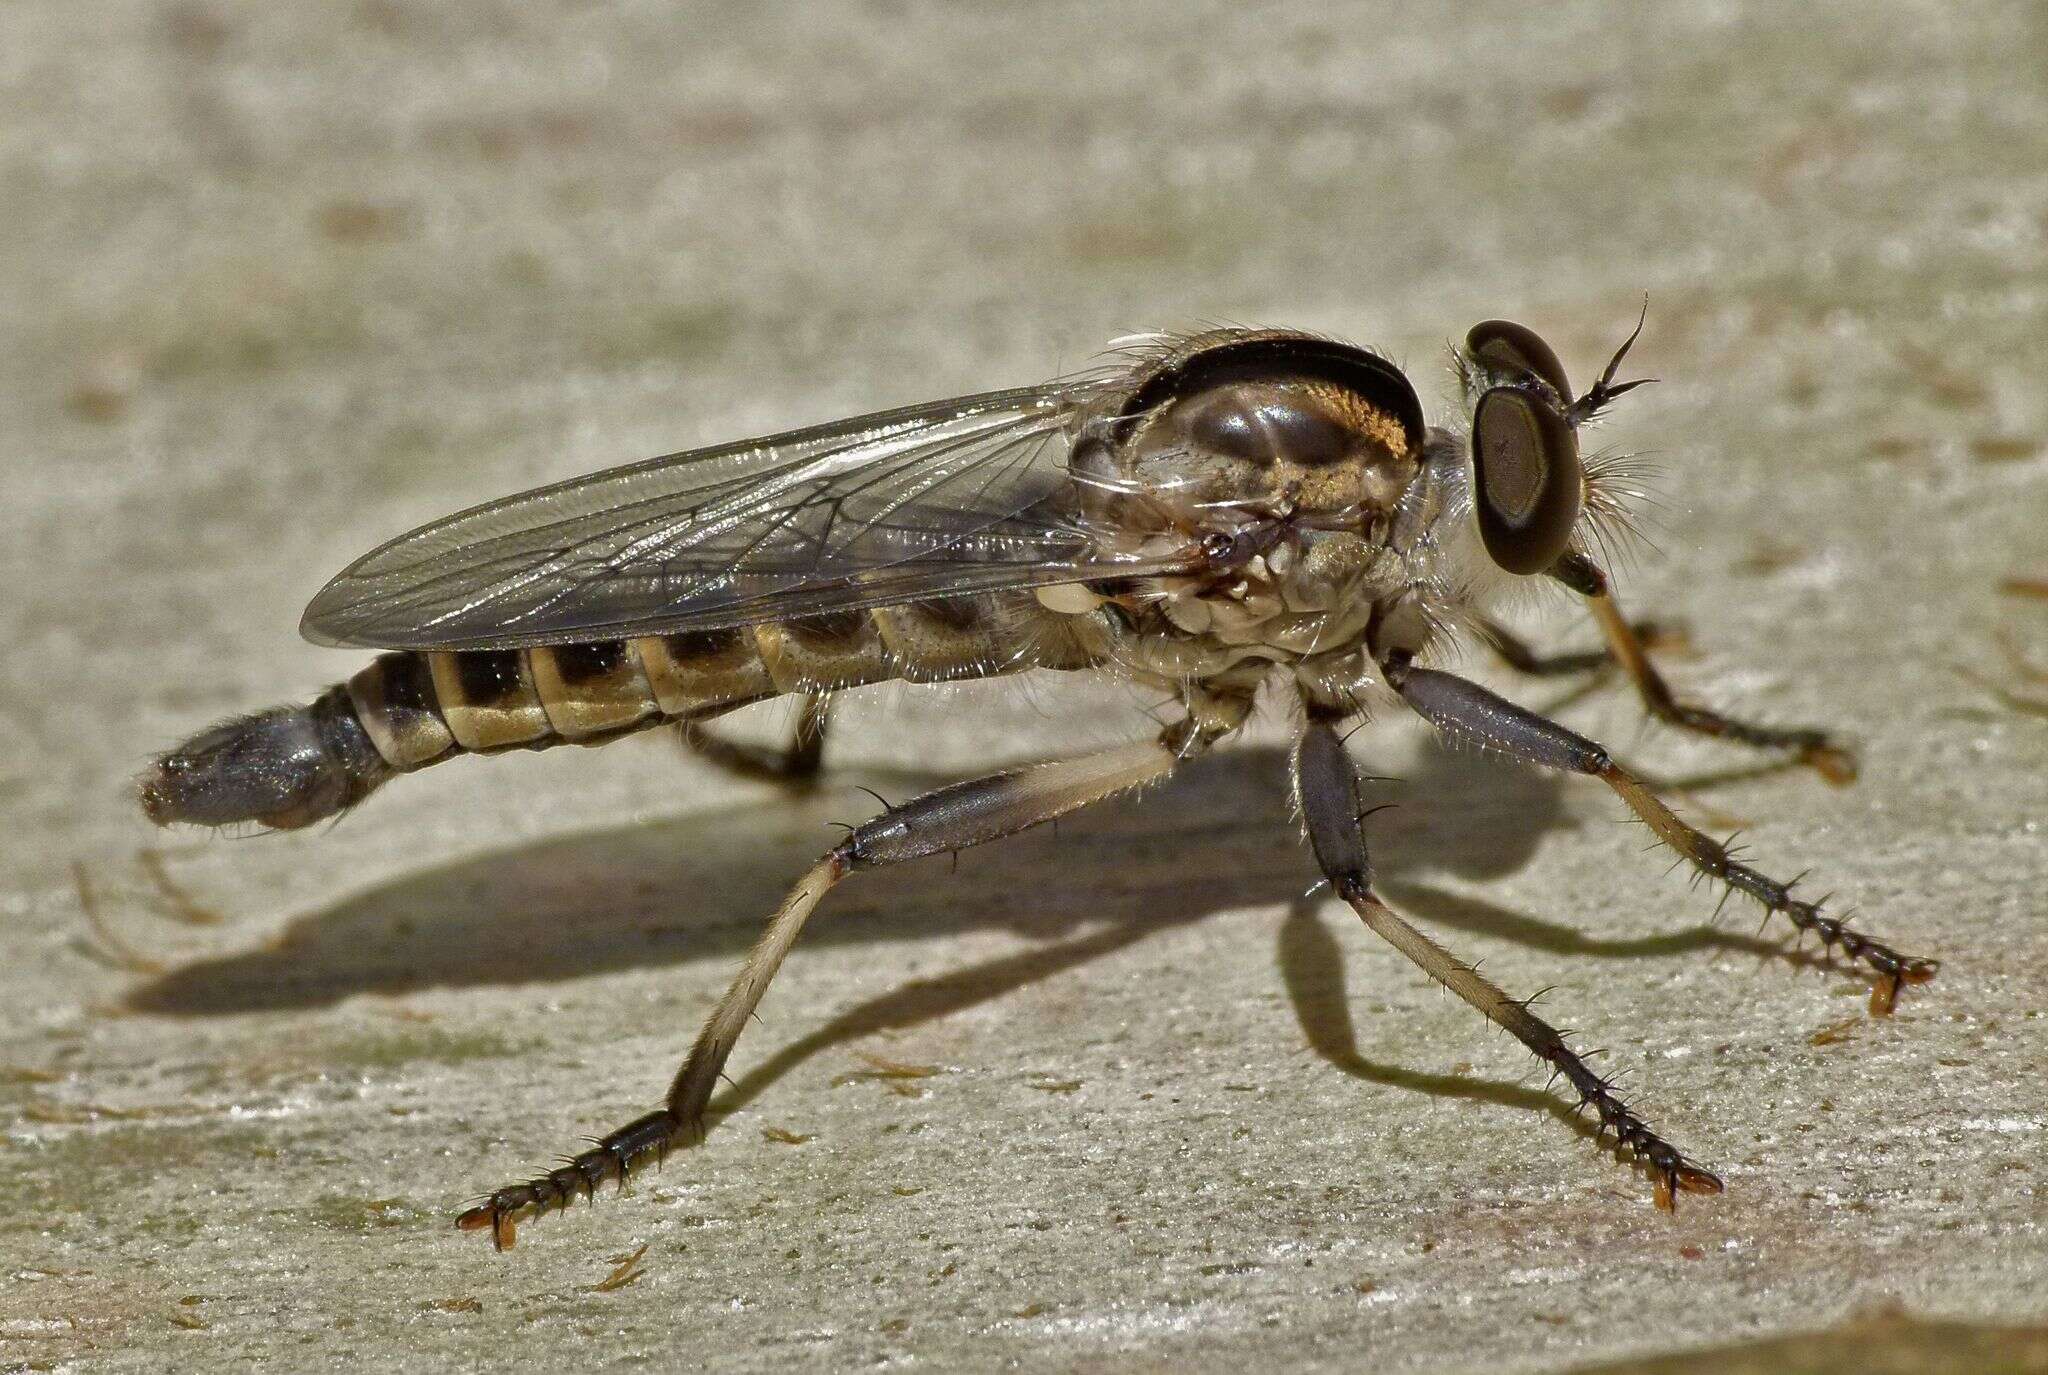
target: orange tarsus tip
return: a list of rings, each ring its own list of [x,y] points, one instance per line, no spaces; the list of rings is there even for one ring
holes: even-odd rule
[[[1879,978],[1872,990],[1869,1007],[1872,1016],[1888,1016],[1895,1008],[1898,994],[1902,987],[1925,984],[1934,979],[1939,969],[1939,961],[1917,960],[1902,963],[1898,969]]]
[[[1669,1173],[1659,1171],[1655,1180],[1655,1203],[1660,1210],[1675,1214],[1675,1199],[1678,1192],[1702,1195],[1720,1194],[1725,1189],[1722,1181],[1710,1172],[1687,1165],[1680,1165]]]
[[[1724,1189],[1723,1182],[1715,1175],[1707,1171],[1683,1166],[1679,1172],[1678,1179],[1678,1187],[1688,1193],[1707,1195],[1723,1193]]]
[[[1858,766],[1854,756],[1847,751],[1835,746],[1817,746],[1806,750],[1803,760],[1832,786],[1843,787],[1852,784],[1858,776]]]
[[[501,1252],[512,1248],[516,1243],[516,1220],[510,1212],[499,1210],[488,1203],[468,1210],[458,1216],[455,1223],[460,1230],[470,1231],[490,1229],[495,1249]]]

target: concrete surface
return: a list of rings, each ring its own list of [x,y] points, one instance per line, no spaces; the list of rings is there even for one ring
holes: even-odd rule
[[[13,4],[0,9],[0,427],[6,458],[0,541],[0,1095],[0,1366],[74,1369],[909,1365],[1545,1371],[1719,1344],[1800,1369],[1785,1335],[1849,1324],[1896,1358],[1900,1323],[1958,1364],[2041,1341],[1910,1323],[2039,1325],[2048,1314],[2044,685],[2048,606],[2000,580],[2048,578],[2048,20],[2030,3],[1383,7],[237,3]],[[1493,313],[1537,324],[1587,378],[1649,292],[1644,374],[1604,437],[1664,465],[1658,546],[1624,584],[1635,610],[1683,618],[1699,651],[1670,667],[1698,695],[1780,720],[1826,720],[1864,746],[1864,779],[1846,792],[1644,726],[1623,692],[1487,676],[1688,786],[1693,813],[1741,818],[1759,863],[1839,891],[1871,928],[1948,965],[1888,1023],[1864,1017],[1862,985],[1770,957],[1741,912],[1721,927],[1602,792],[1443,755],[1394,722],[1353,744],[1404,807],[1374,822],[1389,891],[1419,920],[1633,1070],[1632,1091],[1730,1187],[1669,1217],[1561,1120],[1526,1057],[1329,905],[1289,915],[1312,870],[1293,842],[1272,731],[1152,796],[1005,846],[849,887],[792,960],[736,1059],[729,1117],[632,1196],[533,1225],[509,1257],[448,1226],[461,1201],[648,1106],[775,895],[865,797],[1147,728],[1127,693],[1052,688],[870,693],[833,744],[834,785],[808,803],[726,780],[659,740],[446,767],[392,788],[340,827],[261,841],[151,834],[126,792],[146,755],[224,714],[310,693],[357,662],[296,640],[299,606],[345,560],[420,519],[533,482],[695,443],[1072,368],[1116,333],[1223,318],[1319,327],[1390,347],[1440,414],[1442,341]],[[1552,614],[1541,633],[1583,646],[1587,625]],[[643,1249],[637,1278],[605,1288],[616,1258]]]

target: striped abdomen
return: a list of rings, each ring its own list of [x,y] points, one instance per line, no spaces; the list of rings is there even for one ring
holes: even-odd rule
[[[782,693],[824,692],[892,679],[926,682],[989,676],[1035,667],[1082,668],[1101,662],[1108,646],[1098,614],[1071,616],[1049,611],[1028,593],[953,598],[729,629],[520,650],[387,653],[308,707],[284,708],[224,723],[160,759],[140,783],[144,809],[155,821],[223,824],[249,820],[282,830],[303,826],[348,808],[389,777],[464,753],[597,742],[669,720],[699,720]]]

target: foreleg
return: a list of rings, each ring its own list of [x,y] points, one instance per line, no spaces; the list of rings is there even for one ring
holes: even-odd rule
[[[1839,787],[1854,781],[1858,768],[1854,753],[1820,729],[1803,727],[1773,727],[1746,722],[1679,699],[1649,658],[1644,643],[1645,636],[1621,613],[1605,574],[1588,559],[1568,554],[1552,574],[1584,595],[1606,641],[1609,653],[1631,679],[1648,714],[1681,730],[1761,748],[1790,750],[1798,761],[1812,768],[1830,783]]]
[[[1652,831],[1703,875],[1757,899],[1769,912],[1782,913],[1801,934],[1813,932],[1828,951],[1839,949],[1877,975],[1870,1006],[1875,1015],[1890,1013],[1900,985],[1924,983],[1936,974],[1938,961],[1903,955],[1890,946],[1849,929],[1844,920],[1823,915],[1822,904],[1792,897],[1792,884],[1777,881],[1738,861],[1728,847],[1685,824],[1637,778],[1616,764],[1601,746],[1460,677],[1398,663],[1388,665],[1388,679],[1406,701],[1443,733],[1530,763],[1590,775],[1607,783]]]

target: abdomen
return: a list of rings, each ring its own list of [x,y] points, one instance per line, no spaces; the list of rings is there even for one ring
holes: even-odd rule
[[[1030,668],[1078,669],[1102,663],[1109,640],[1098,614],[1054,614],[1025,592],[960,597],[726,629],[517,650],[388,653],[308,706],[280,708],[222,723],[160,758],[139,782],[143,809],[156,822],[219,825],[247,822],[291,830],[345,811],[390,777],[464,754],[601,742],[665,722],[700,720],[784,693],[824,693],[892,679],[931,682],[994,676]]]

